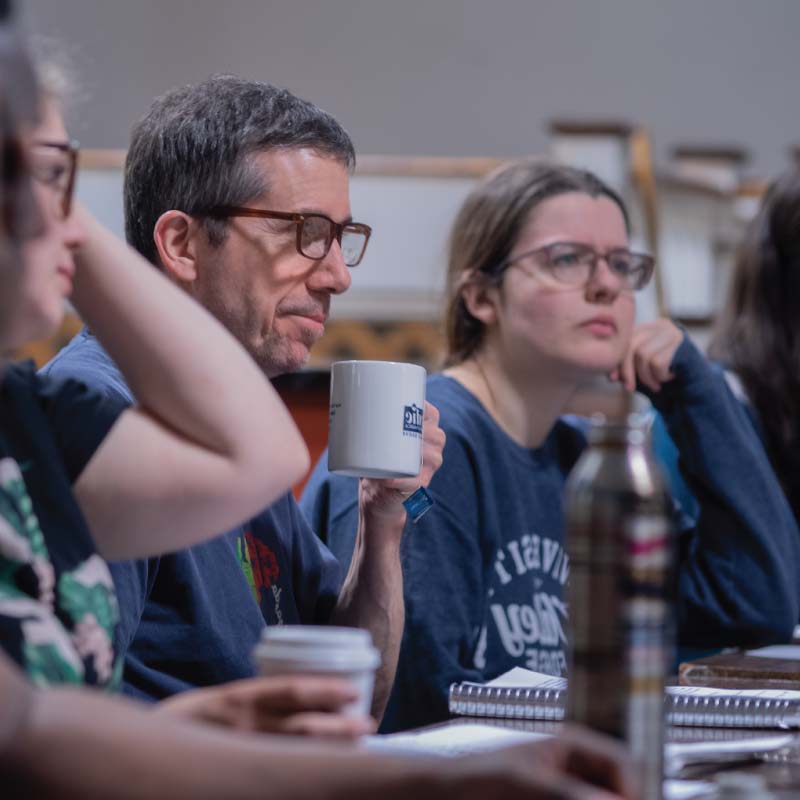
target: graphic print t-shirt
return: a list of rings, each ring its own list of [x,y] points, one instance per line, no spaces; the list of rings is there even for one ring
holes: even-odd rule
[[[582,432],[564,422],[558,422],[540,448],[530,450],[515,443],[497,425],[474,395],[450,377],[435,375],[428,379],[427,397],[440,411],[440,424],[447,434],[443,467],[434,475],[429,488],[435,506],[416,524],[407,525],[402,543],[406,623],[396,680],[381,730],[387,732],[447,719],[447,691],[452,682],[467,680],[484,682],[516,666],[561,676],[566,670],[567,611],[564,593],[570,565],[563,544],[563,492],[566,476],[586,444]],[[342,563],[347,563],[352,547],[351,528],[357,500],[355,482],[317,470],[305,490],[302,505],[317,530],[327,532],[329,546]]]
[[[119,614],[111,576],[104,560],[97,554],[84,519],[71,492],[71,486],[116,419],[100,398],[78,382],[55,383],[35,376],[32,364],[5,367],[0,375],[0,647],[20,665],[34,684],[85,683],[115,688],[121,671],[115,660],[112,641]],[[71,418],[91,427],[93,435],[77,450],[70,440]]]

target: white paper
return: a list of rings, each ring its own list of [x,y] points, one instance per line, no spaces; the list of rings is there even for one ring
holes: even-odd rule
[[[664,783],[664,791],[663,796],[664,800],[691,800],[694,798],[700,798],[709,797],[715,795],[717,790],[716,785],[710,782],[704,781],[666,780]]]
[[[548,734],[524,731],[471,722],[459,724],[452,723],[416,731],[364,738],[363,746],[371,752],[409,756],[435,756],[447,758],[483,753],[509,746],[549,738]],[[689,764],[710,763],[731,764],[740,759],[748,760],[754,755],[776,751],[792,745],[792,735],[770,735],[738,740],[666,744],[664,754],[664,796],[665,800],[683,800],[687,798],[702,797],[714,790],[714,784],[707,782],[674,780],[680,771]]]
[[[800,661],[800,645],[773,645],[745,652],[749,656],[792,660]]]
[[[664,688],[668,694],[677,695],[692,695],[700,697],[726,696],[731,697],[754,698],[775,698],[787,700],[800,700],[800,690],[752,689],[737,689],[694,686],[668,686]],[[567,689],[567,680],[562,677],[553,676],[529,670],[520,667],[516,667],[490,681],[486,685],[494,687],[527,688],[560,689]],[[751,651],[751,654],[776,649],[768,647],[758,651]],[[800,660],[800,646],[797,646],[798,656]]]
[[[792,735],[772,735],[726,741],[714,741],[683,743],[669,743],[665,745],[664,756],[664,776],[675,777],[687,766],[695,764],[730,765],[739,762],[747,761],[766,753],[772,753],[792,746],[794,739]]]
[[[567,683],[565,678],[532,671],[521,667],[515,667],[505,673],[488,682],[487,685],[495,687],[529,688],[566,689]]]
[[[664,688],[667,694],[676,695],[707,697],[722,696],[726,697],[795,700],[800,700],[800,690],[772,689],[738,689],[691,686],[669,686]]]
[[[792,746],[795,737],[790,734],[760,736],[731,740],[723,740],[692,742],[684,742],[666,743],[665,748],[665,757],[669,759],[681,759],[684,764],[714,762],[721,760],[729,760],[728,756],[737,755],[741,756],[771,752]]]
[[[548,734],[524,731],[477,723],[444,725],[416,731],[378,736],[365,737],[363,744],[368,750],[396,754],[436,755],[446,757],[453,757],[489,751],[516,744],[549,738]]]
[[[366,749],[397,752],[413,752],[431,755],[456,756],[489,751],[516,744],[550,738],[550,734],[469,722],[471,723],[451,723],[409,732],[365,737],[363,743]],[[792,745],[793,738],[791,734],[776,734],[721,741],[677,742],[665,744],[665,759],[669,761],[679,761],[683,764],[713,762],[720,760],[729,761],[731,756],[744,756],[775,751]]]

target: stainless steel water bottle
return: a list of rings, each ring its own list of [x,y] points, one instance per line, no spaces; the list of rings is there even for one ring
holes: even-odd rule
[[[671,661],[673,642],[671,605],[672,569],[672,540],[668,496],[664,480],[650,450],[647,416],[629,413],[621,422],[607,422],[602,417],[593,418],[588,446],[568,478],[565,500],[566,546],[570,559],[568,595],[570,658],[568,677],[567,718],[627,742],[641,772],[642,798],[661,798],[664,714],[663,689],[666,670]]]

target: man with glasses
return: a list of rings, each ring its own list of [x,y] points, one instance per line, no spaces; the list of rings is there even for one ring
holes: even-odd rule
[[[177,89],[156,100],[134,129],[125,168],[125,217],[128,242],[224,323],[270,378],[303,367],[312,345],[323,333],[332,296],[348,290],[352,269],[361,262],[370,237],[370,226],[351,220],[348,179],[355,160],[353,145],[343,128],[327,113],[281,89],[228,76],[216,76],[199,85]],[[434,408],[426,414],[422,473],[415,479],[364,482],[358,531],[359,553],[343,582],[338,563],[311,530],[290,494],[240,527],[208,543],[167,557],[112,566],[122,617],[118,650],[126,654],[124,684],[129,693],[150,699],[167,698],[193,688],[214,686],[253,675],[252,653],[265,625],[300,623],[354,625],[369,628],[382,654],[372,712],[379,720],[392,683],[404,623],[399,548],[405,517],[403,494],[427,482],[441,460],[443,438]],[[118,370],[88,329],[83,331],[44,369],[52,375],[76,377],[124,406],[133,399]],[[173,700],[174,708],[222,722],[246,719],[248,696],[235,687],[188,694]],[[297,730],[349,734],[364,732],[364,721],[311,713],[304,715]],[[283,705],[299,711],[336,711],[348,698],[340,692],[310,699],[284,698]]]

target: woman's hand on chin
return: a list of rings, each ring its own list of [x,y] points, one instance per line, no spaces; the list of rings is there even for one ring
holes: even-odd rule
[[[629,348],[621,364],[610,373],[610,380],[621,382],[627,390],[632,392],[636,389],[637,381],[653,392],[659,392],[662,385],[676,377],[669,369],[674,356],[684,337],[684,332],[669,319],[663,318],[652,322],[642,323],[634,328]]]

